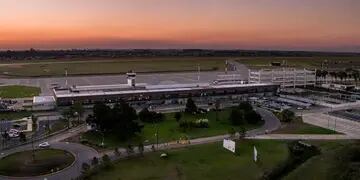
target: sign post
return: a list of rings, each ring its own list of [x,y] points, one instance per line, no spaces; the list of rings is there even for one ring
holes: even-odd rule
[[[235,153],[235,145],[236,145],[235,141],[233,141],[229,139],[224,139],[223,142],[223,147],[228,150],[234,153]]]

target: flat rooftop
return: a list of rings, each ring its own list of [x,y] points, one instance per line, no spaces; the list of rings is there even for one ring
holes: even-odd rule
[[[258,87],[275,85],[272,83],[265,83],[243,84],[222,84],[200,83],[193,83],[191,84],[184,84],[162,85],[149,85],[141,86],[141,88],[136,88],[138,86],[132,87],[126,84],[114,85],[109,85],[91,86],[91,88],[88,86],[76,86],[76,91],[71,90],[71,88],[67,89],[57,89],[59,90],[54,89],[54,93],[56,97],[73,97],[90,96],[113,95],[120,95],[142,93],[150,93],[169,92],[184,91],[197,90],[201,90],[235,88]]]

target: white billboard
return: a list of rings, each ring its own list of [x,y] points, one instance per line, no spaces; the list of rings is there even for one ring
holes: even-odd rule
[[[235,153],[235,141],[230,140],[228,139],[224,139],[223,142],[223,147],[228,150],[234,153]]]

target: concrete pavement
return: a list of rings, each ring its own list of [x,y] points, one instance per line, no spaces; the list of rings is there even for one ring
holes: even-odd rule
[[[344,119],[326,114],[320,113],[309,113],[311,114],[307,114],[303,115],[303,121],[306,123],[318,126],[329,129],[335,130],[335,131],[343,133],[350,137],[355,138],[359,138],[360,136],[360,123],[355,121]]]
[[[325,135],[307,134],[268,134],[264,135],[259,135],[251,137],[247,137],[247,139],[265,139],[284,140],[343,140],[356,139],[360,139],[360,137],[353,137],[346,135],[335,134]]]

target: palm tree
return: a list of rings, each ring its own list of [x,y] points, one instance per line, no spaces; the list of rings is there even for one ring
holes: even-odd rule
[[[328,74],[329,73],[325,70],[323,70],[321,74],[323,79],[324,81],[325,79],[325,83],[326,81],[327,83],[326,78]]]
[[[360,75],[358,70],[353,70],[352,72],[352,76],[354,79],[356,86],[359,79]]]
[[[334,82],[334,78],[336,82],[337,79],[337,75],[336,72],[331,72],[329,73],[332,78],[333,83]]]
[[[316,76],[314,77],[316,78],[315,81],[317,82],[318,77],[321,77],[322,71],[320,70],[316,70],[315,73]]]

